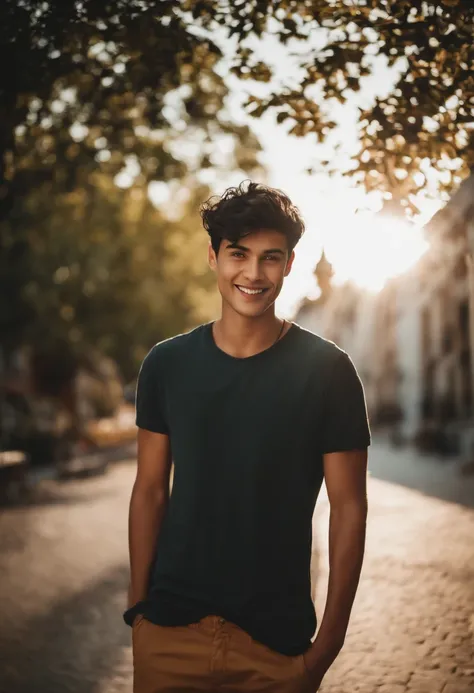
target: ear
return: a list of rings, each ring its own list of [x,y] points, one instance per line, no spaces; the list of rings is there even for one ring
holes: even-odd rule
[[[284,275],[285,277],[288,276],[291,270],[292,266],[295,256],[295,251],[293,250],[287,262]]]
[[[208,263],[211,270],[215,271],[217,268],[217,257],[213,248],[211,242],[209,242],[208,247]]]

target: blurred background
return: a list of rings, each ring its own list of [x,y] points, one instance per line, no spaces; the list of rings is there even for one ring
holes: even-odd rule
[[[70,0],[3,0],[0,12],[0,500],[1,650],[0,691],[123,691],[132,689],[129,633],[121,621],[127,577],[126,521],[134,468],[134,392],[139,363],[154,343],[217,317],[220,301],[206,259],[208,238],[200,223],[199,204],[248,178],[283,189],[300,208],[308,226],[277,305],[277,313],[334,341],[351,355],[363,379],[374,436],[370,462],[373,526],[348,649],[323,685],[323,691],[473,693],[474,531],[474,176],[474,8],[470,0],[413,1],[373,0],[243,0],[231,4],[223,0]],[[327,504],[324,494],[315,516],[314,568],[315,600],[323,600],[326,561],[324,527]]]

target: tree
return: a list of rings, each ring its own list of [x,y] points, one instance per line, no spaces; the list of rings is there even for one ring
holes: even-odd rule
[[[231,132],[232,126],[221,116],[227,87],[214,68],[222,53],[213,41],[196,33],[180,12],[176,13],[174,0],[131,0],[127,2],[94,0],[64,2],[60,0],[5,0],[0,11],[0,58],[5,67],[0,76],[0,150],[3,176],[0,182],[0,212],[8,213],[15,197],[19,197],[40,181],[53,176],[55,184],[71,191],[77,183],[79,173],[84,178],[95,166],[98,158],[116,172],[122,169],[128,156],[138,159],[141,174],[149,180],[169,180],[185,172],[179,158],[163,156],[163,141],[174,132],[194,138],[201,146],[193,166],[195,170],[208,165],[216,135]],[[61,182],[56,172],[58,155],[62,159]],[[234,129],[233,135],[248,137],[242,130]]]
[[[132,373],[152,342],[189,327],[209,311],[212,300],[209,278],[194,271],[194,259],[171,239],[180,235],[188,245],[198,245],[202,264],[207,240],[199,229],[196,196],[201,199],[211,191],[198,183],[197,175],[202,169],[251,171],[257,167],[258,142],[247,127],[234,124],[221,114],[228,87],[214,69],[220,51],[208,40],[187,33],[167,2],[153,2],[156,18],[142,11],[144,3],[8,2],[2,8],[4,21],[0,26],[0,41],[12,70],[2,72],[4,115],[3,128],[6,180],[3,190],[3,221],[0,226],[0,340],[9,350],[25,340],[45,345],[66,344],[79,353],[93,345],[118,359],[127,373]],[[151,203],[150,187],[164,182],[177,185],[190,194],[181,219],[171,220]],[[168,282],[171,264],[179,269]],[[224,141],[227,155],[219,155]]]
[[[126,145],[130,130],[113,121],[115,108],[138,92],[140,117],[154,129],[167,121],[164,105],[168,92],[186,84],[187,94],[183,101],[187,114],[200,120],[215,121],[220,113],[223,83],[218,84],[211,73],[223,54],[214,39],[220,32],[231,56],[233,73],[243,79],[271,83],[271,68],[257,57],[254,43],[270,32],[284,46],[298,46],[300,77],[266,97],[252,95],[247,106],[255,118],[273,110],[279,122],[291,123],[291,131],[298,136],[314,134],[318,141],[326,141],[336,127],[333,104],[351,102],[358,91],[364,92],[366,82],[381,59],[393,70],[394,83],[359,112],[358,147],[347,172],[368,190],[381,190],[413,210],[414,195],[426,186],[428,169],[440,175],[441,185],[449,191],[473,165],[472,126],[473,117],[474,7],[470,0],[239,0],[230,4],[227,0],[88,0],[65,2],[58,0],[3,0],[0,45],[2,64],[8,64],[1,86],[4,119],[0,142],[7,179],[1,197],[7,210],[12,196],[20,192],[15,151],[15,128],[25,120],[32,95],[47,102],[54,84],[65,75],[76,74],[78,97],[95,104],[85,123]],[[237,42],[235,51],[225,39],[227,35]]]
[[[186,199],[171,199],[167,207],[156,208],[151,202],[146,183],[136,182],[124,191],[114,183],[114,178],[101,169],[87,176],[87,184],[69,191],[56,190],[45,184],[23,196],[21,203],[15,202],[9,217],[1,226],[5,252],[0,254],[0,272],[2,287],[0,294],[0,324],[1,342],[8,352],[20,344],[41,345],[43,352],[59,353],[68,363],[94,350],[113,357],[127,378],[132,377],[142,359],[153,343],[210,319],[215,315],[217,304],[215,283],[205,264],[208,238],[201,226],[198,210],[200,202],[211,194],[211,190],[189,175],[176,186],[179,192],[186,191]]]
[[[240,77],[265,81],[270,79],[269,71],[253,58],[248,46],[252,38],[263,36],[270,26],[283,45],[294,39],[307,48],[298,61],[301,75],[297,82],[264,98],[253,96],[248,103],[251,113],[258,118],[269,109],[275,111],[278,122],[291,121],[293,135],[302,136],[312,133],[319,142],[326,140],[337,124],[332,115],[333,103],[345,104],[361,91],[381,58],[392,69],[393,82],[383,95],[376,96],[371,104],[360,109],[358,124],[358,147],[347,173],[368,191],[379,190],[416,213],[413,196],[427,185],[427,170],[440,174],[440,188],[449,191],[468,174],[474,163],[474,4],[469,0],[359,0],[352,2],[345,0],[309,0],[305,2],[238,2],[232,21],[222,16],[219,21],[232,24],[231,32],[238,36],[239,46],[233,70]],[[326,36],[323,44],[316,47],[307,40],[318,31]],[[212,20],[208,16],[205,23],[209,27]]]

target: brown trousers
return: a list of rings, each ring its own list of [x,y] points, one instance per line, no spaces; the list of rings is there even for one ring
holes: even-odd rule
[[[314,689],[309,678],[303,656],[288,656],[280,654],[253,639],[244,631],[235,625],[217,616],[208,616],[198,623],[180,627],[158,626],[141,617],[137,618],[133,627],[134,693],[303,693],[313,693]]]

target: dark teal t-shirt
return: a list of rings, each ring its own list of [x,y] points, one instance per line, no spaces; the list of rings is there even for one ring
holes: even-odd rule
[[[367,448],[370,438],[364,395],[360,379],[348,355],[332,343],[294,324],[282,339],[267,350],[247,358],[234,358],[218,348],[213,338],[211,323],[155,345],[143,362],[138,379],[136,424],[141,428],[169,435],[175,470],[172,492],[160,531],[148,598],[125,617],[128,623],[138,611],[159,625],[185,625],[212,613],[231,620],[270,648],[288,655],[300,654],[309,646],[317,624],[311,596],[310,571],[313,511],[323,479],[323,453]]]

